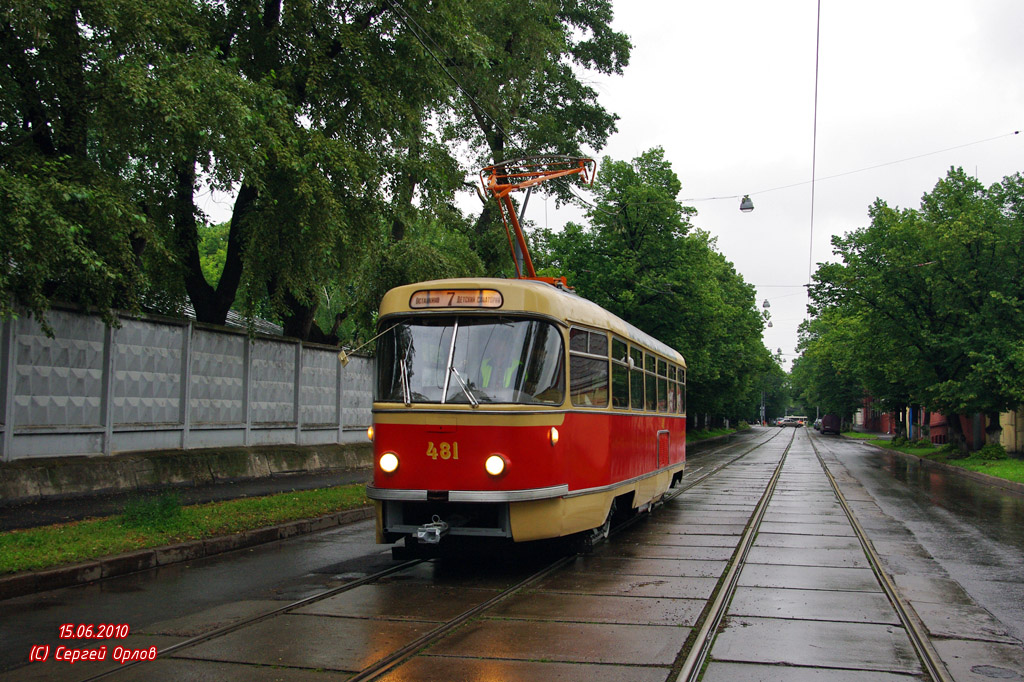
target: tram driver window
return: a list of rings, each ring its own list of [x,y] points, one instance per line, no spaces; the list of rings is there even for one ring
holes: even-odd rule
[[[573,406],[598,407],[606,407],[608,403],[609,379],[608,339],[605,334],[577,328],[570,328],[570,392]]]

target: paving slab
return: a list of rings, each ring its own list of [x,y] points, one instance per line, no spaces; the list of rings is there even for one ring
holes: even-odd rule
[[[159,658],[153,662],[142,663],[118,673],[113,679],[119,682],[151,682],[155,680],[186,680],[197,682],[341,682],[350,678],[350,673],[334,671],[291,668],[278,666],[251,665],[210,661],[197,661],[170,658],[164,659]]]
[[[900,621],[884,593],[875,593],[747,587],[738,587],[729,607],[729,616],[743,616],[870,623],[880,623],[900,625]]]
[[[972,605],[973,601],[958,582],[949,579],[941,576],[915,575],[894,575],[889,573],[901,595],[915,605],[919,603],[929,603],[943,605]]]
[[[905,631],[892,625],[791,620],[729,616],[726,620],[724,628],[718,635],[710,655],[713,660],[756,663],[775,663],[806,666],[912,674],[920,673],[921,669],[915,652]]]
[[[682,577],[711,577],[718,578],[725,570],[726,562],[676,559],[636,559],[608,556],[590,556],[579,559],[573,564],[565,569],[570,572],[593,572],[614,575],[636,575]]]
[[[212,660],[273,666],[348,671],[359,671],[437,627],[437,623],[409,622],[338,618],[288,614],[243,628],[216,639],[189,648],[173,656],[177,658]]]
[[[875,671],[856,671],[776,665],[764,665],[717,662],[712,662],[707,668],[702,678],[702,682],[919,682],[919,678],[915,676],[899,674],[882,673]]]
[[[684,511],[660,510],[657,515],[649,520],[650,526],[679,524],[684,525],[746,525],[750,517],[750,513],[729,512],[725,513],[715,513],[691,511]]]
[[[810,547],[806,548],[780,547],[768,547],[755,545],[747,555],[747,564],[764,564],[802,566],[838,567],[855,568],[870,568],[870,565],[862,549],[838,549]]]
[[[635,533],[631,532],[627,537],[629,540],[669,545],[697,547],[701,546],[716,547],[729,547],[734,548],[738,545],[739,535],[692,534],[660,532],[651,530],[643,530]]]
[[[595,595],[576,595],[547,592],[530,592],[510,598],[488,613],[497,617],[575,622],[613,623],[643,625],[692,626],[703,609],[706,602],[701,599],[660,598]]]
[[[1024,653],[1019,645],[963,640],[934,640],[933,644],[950,673],[957,682],[992,682],[992,680],[1008,680],[1015,681],[1024,680]]]
[[[275,600],[245,600],[223,604],[183,617],[158,622],[143,628],[140,632],[189,638],[210,632],[219,628],[229,626],[242,620],[273,611],[281,607],[281,603]]]
[[[431,655],[499,658],[535,661],[539,660],[582,663],[671,665],[689,634],[691,628],[679,627],[603,624],[485,620],[473,622],[449,635],[430,649]],[[452,679],[465,679],[462,675]]]
[[[616,556],[634,558],[658,558],[727,561],[734,552],[734,547],[673,545],[653,543],[649,544],[618,544],[608,547],[605,551],[607,556]]]
[[[861,550],[861,544],[855,536],[819,536],[784,533],[773,533],[759,532],[755,542],[755,546],[770,547],[813,548],[846,549]]]
[[[513,660],[498,660],[489,658],[424,655],[413,659],[378,679],[382,682],[451,682],[455,680],[473,680],[484,682],[514,680],[518,682],[578,682],[582,680],[589,682],[664,682],[668,670],[662,667],[646,667],[634,665],[603,665]]]
[[[873,572],[869,569],[821,567],[783,566],[756,564],[747,564],[741,571],[738,584],[744,586],[770,587],[800,589],[812,589],[836,591],[880,592],[881,589]]]
[[[766,521],[761,524],[760,532],[771,533],[783,533],[813,535],[855,536],[848,522],[844,523],[824,523],[820,522],[796,523],[790,520],[782,521]]]
[[[451,619],[472,607],[497,595],[499,591],[476,588],[460,588],[419,584],[398,584],[393,583],[363,585],[326,599],[314,602],[291,613],[303,614],[363,618],[376,618],[443,622]]]
[[[915,602],[912,606],[933,637],[972,639],[1020,645],[1020,641],[1009,633],[1004,625],[983,608],[973,605],[949,604],[935,604],[924,602]]]
[[[680,578],[645,576],[613,576],[571,573],[559,573],[543,581],[536,586],[537,591],[564,592],[575,594],[593,594],[672,598],[699,599],[709,598],[717,582],[717,578]]]

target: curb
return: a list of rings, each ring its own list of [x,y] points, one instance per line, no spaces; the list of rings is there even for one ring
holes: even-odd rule
[[[374,517],[374,507],[368,506],[334,513],[311,519],[294,521],[235,534],[197,540],[166,546],[154,547],[106,557],[93,561],[38,571],[26,572],[0,577],[0,600],[87,583],[118,576],[264,544]]]
[[[842,436],[848,440],[860,442],[865,445],[899,456],[909,461],[915,461],[925,469],[934,469],[960,476],[988,486],[1001,488],[1017,495],[1024,496],[1024,484],[981,473],[907,453],[866,442],[859,439],[852,439]]]

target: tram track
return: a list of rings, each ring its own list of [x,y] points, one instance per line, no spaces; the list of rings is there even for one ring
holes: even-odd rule
[[[785,463],[787,455],[797,435],[795,431],[774,470],[745,528],[735,551],[695,627],[695,635],[691,636],[668,678],[684,682],[696,682],[702,671],[718,628],[724,617],[737,584],[740,572],[759,529]],[[699,483],[734,463],[748,452],[728,462],[694,484]]]
[[[694,632],[681,651],[669,679],[678,682],[697,682],[702,676],[719,629],[728,612],[730,602],[735,592],[739,577],[758,532],[798,432],[794,431],[793,436],[779,460],[742,534],[739,542],[706,606],[694,626]],[[815,456],[845,516],[849,523],[882,590],[897,616],[912,645],[927,678],[933,682],[953,682],[953,679],[933,646],[921,620],[901,595],[895,585],[883,569],[881,559],[845,497],[813,438],[808,433],[808,439]],[[692,483],[686,489],[694,487],[742,458],[745,453],[728,461]],[[677,491],[673,498],[686,490]]]
[[[814,441],[814,438],[810,438],[811,447],[853,529],[856,536],[883,591],[893,607],[927,673],[934,682],[954,682],[952,678],[931,642],[930,638],[921,620],[900,593],[888,574],[883,570],[881,559],[865,530],[858,520]]]

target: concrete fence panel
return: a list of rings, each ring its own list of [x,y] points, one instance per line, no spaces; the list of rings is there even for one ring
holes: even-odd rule
[[[252,339],[244,332],[161,318],[122,318],[118,328],[107,328],[98,317],[71,311],[54,310],[47,314],[55,337],[47,337],[35,321],[25,318],[4,322],[0,342],[0,460],[7,461],[38,457],[114,454],[120,452],[286,444],[311,445],[359,442],[371,420],[373,360],[355,356],[344,369],[337,360],[337,348],[260,335]]]

